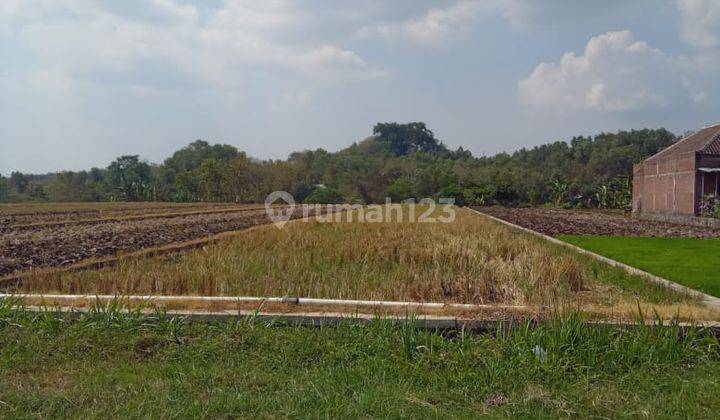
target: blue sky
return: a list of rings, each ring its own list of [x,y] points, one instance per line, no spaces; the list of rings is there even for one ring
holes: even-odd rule
[[[37,172],[102,167],[121,154],[137,154],[155,163],[196,138],[231,144],[257,158],[285,158],[292,151],[319,148],[335,151],[365,137],[377,121],[425,121],[449,147],[463,146],[479,156],[622,128],[665,127],[679,134],[720,120],[720,2],[713,0],[562,1],[558,0],[399,0],[395,1],[243,0],[186,1],[176,0],[3,0],[0,4],[0,174],[12,171]]]

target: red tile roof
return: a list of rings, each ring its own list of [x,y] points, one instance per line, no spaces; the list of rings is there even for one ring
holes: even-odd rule
[[[656,154],[648,159],[648,160],[666,156],[672,154],[678,154],[690,152],[696,152],[704,154],[716,154],[720,155],[720,124],[706,127],[694,134],[678,141],[674,144]]]
[[[706,145],[701,151],[701,153],[705,154],[720,155],[720,134],[717,134],[711,142]]]

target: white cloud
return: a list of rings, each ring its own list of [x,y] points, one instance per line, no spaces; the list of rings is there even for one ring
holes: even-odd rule
[[[644,42],[636,41],[630,31],[618,31],[593,37],[588,43],[583,54],[579,56],[572,52],[564,54],[559,63],[543,63],[537,66],[528,78],[519,82],[520,97],[523,103],[534,106],[554,109],[558,111],[583,110],[608,111],[626,111],[667,107],[698,96],[688,92],[688,83],[683,73],[682,60],[669,56]]]
[[[351,51],[344,50],[335,46],[330,45],[326,45],[296,54],[291,54],[287,55],[287,61],[289,65],[310,74],[320,75],[326,77],[359,78],[357,79],[383,77],[389,74],[388,70],[372,67],[367,62]]]
[[[559,63],[543,63],[537,66],[528,78],[519,82],[520,101],[528,105],[553,109],[558,111],[587,110],[613,112],[677,107],[693,103],[707,103],[712,91],[717,90],[717,77],[720,66],[720,3],[716,0],[673,0],[680,14],[680,37],[692,48],[688,56],[672,56],[641,41],[636,41],[630,31],[611,32],[590,39],[582,56],[571,52],[564,54]],[[531,8],[520,7],[516,12],[516,18],[531,12]],[[525,0],[505,0],[508,4],[525,2]]]
[[[717,74],[720,67],[720,2],[713,0],[676,0],[676,4],[680,12],[680,31],[682,39],[694,49],[694,55],[687,62],[687,66],[697,74],[699,84],[704,85],[706,89],[712,89],[713,85],[717,86]],[[708,94],[703,92],[703,96],[707,98]]]
[[[280,95],[279,99],[270,101],[267,106],[268,111],[277,113],[280,112],[291,112],[300,108],[310,106],[313,102],[313,97],[309,92],[303,91],[289,91]]]
[[[301,24],[305,14],[294,7],[295,3],[284,0],[224,0],[223,7],[216,11],[213,18],[212,26],[219,27],[224,27],[247,32],[256,32],[282,28]]]
[[[494,10],[496,6],[496,1],[461,0],[446,8],[431,8],[422,17],[396,22],[392,22],[361,28],[358,32],[359,36],[364,37],[379,36],[390,42],[405,41],[424,46],[441,46],[462,36],[467,27],[472,23],[484,12]]]
[[[13,23],[20,13],[23,0],[6,0],[0,2],[0,39],[14,35]]]
[[[196,21],[199,18],[197,9],[191,5],[181,5],[172,0],[152,0],[151,3],[159,10],[167,13],[179,19],[192,21]]]
[[[681,34],[683,39],[692,46],[699,49],[717,49],[720,45],[720,3],[716,0],[676,0],[676,4],[681,14]]]
[[[505,19],[515,28],[525,28],[535,25],[544,25],[578,23],[597,18],[605,14],[616,12],[618,7],[627,6],[625,0],[606,0],[602,2],[591,0],[545,0],[541,2],[536,0],[460,0],[443,8],[431,8],[419,17],[396,21],[385,22],[364,27],[357,31],[358,37],[380,37],[391,43],[407,42],[422,46],[440,47],[463,38],[478,22],[492,18]]]
[[[619,14],[618,8],[629,6],[631,2],[624,0],[605,0],[601,1],[593,0],[545,0],[541,1],[533,0],[494,0],[500,12],[514,27],[525,28],[534,25],[566,25],[582,23],[599,18],[605,15]]]
[[[265,65],[264,72],[272,71],[276,76],[284,73],[319,81],[340,81],[350,79],[383,77],[387,72],[368,63],[353,52],[335,45],[292,42],[272,36],[279,30],[303,24],[303,14],[292,7],[292,3],[279,0],[225,0],[220,8],[212,11],[207,19],[201,20],[196,7],[171,0],[152,0],[142,11],[155,19],[143,19],[112,10],[104,3],[86,0],[82,1],[59,0],[41,7],[37,4],[17,3],[11,9],[14,20],[22,19],[21,29],[12,35],[25,44],[46,73],[55,73],[58,79],[126,83],[130,85],[188,83],[223,89],[239,87],[258,74],[257,68]]]

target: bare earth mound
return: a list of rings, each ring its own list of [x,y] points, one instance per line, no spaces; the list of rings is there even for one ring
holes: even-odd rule
[[[551,236],[566,234],[573,235],[635,236],[650,237],[668,237],[707,238],[720,237],[720,230],[707,228],[633,219],[629,216],[621,213],[602,211],[554,209],[544,208],[473,207],[478,211],[536,231]]]

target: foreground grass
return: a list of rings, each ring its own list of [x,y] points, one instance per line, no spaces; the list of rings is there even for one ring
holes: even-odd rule
[[[720,410],[720,357],[717,340],[709,332],[695,329],[681,335],[678,328],[639,327],[623,330],[588,327],[574,315],[534,329],[518,326],[505,333],[478,336],[421,332],[407,325],[392,325],[378,321],[371,325],[313,329],[254,324],[248,321],[217,324],[189,324],[180,320],[162,319],[152,322],[133,315],[98,311],[73,322],[49,313],[35,315],[0,304],[0,416],[12,418],[35,417],[105,418],[110,417],[178,418],[197,417],[471,417],[484,414],[496,417],[680,417],[711,418]]]
[[[720,280],[717,269],[718,261],[720,254],[720,239],[657,238],[653,237],[617,237],[595,236],[561,236],[560,239],[597,253],[679,283],[715,296],[720,296]]]
[[[82,272],[43,275],[24,281],[20,290],[30,292],[125,294],[294,296],[325,298],[426,301],[474,303],[553,304],[560,302],[612,304],[629,303],[634,309],[636,299],[651,303],[694,303],[692,299],[576,254],[525,234],[515,232],[486,218],[459,208],[456,220],[451,223],[291,223],[282,230],[269,226],[251,231],[242,236],[178,256],[127,260],[114,267]]]

